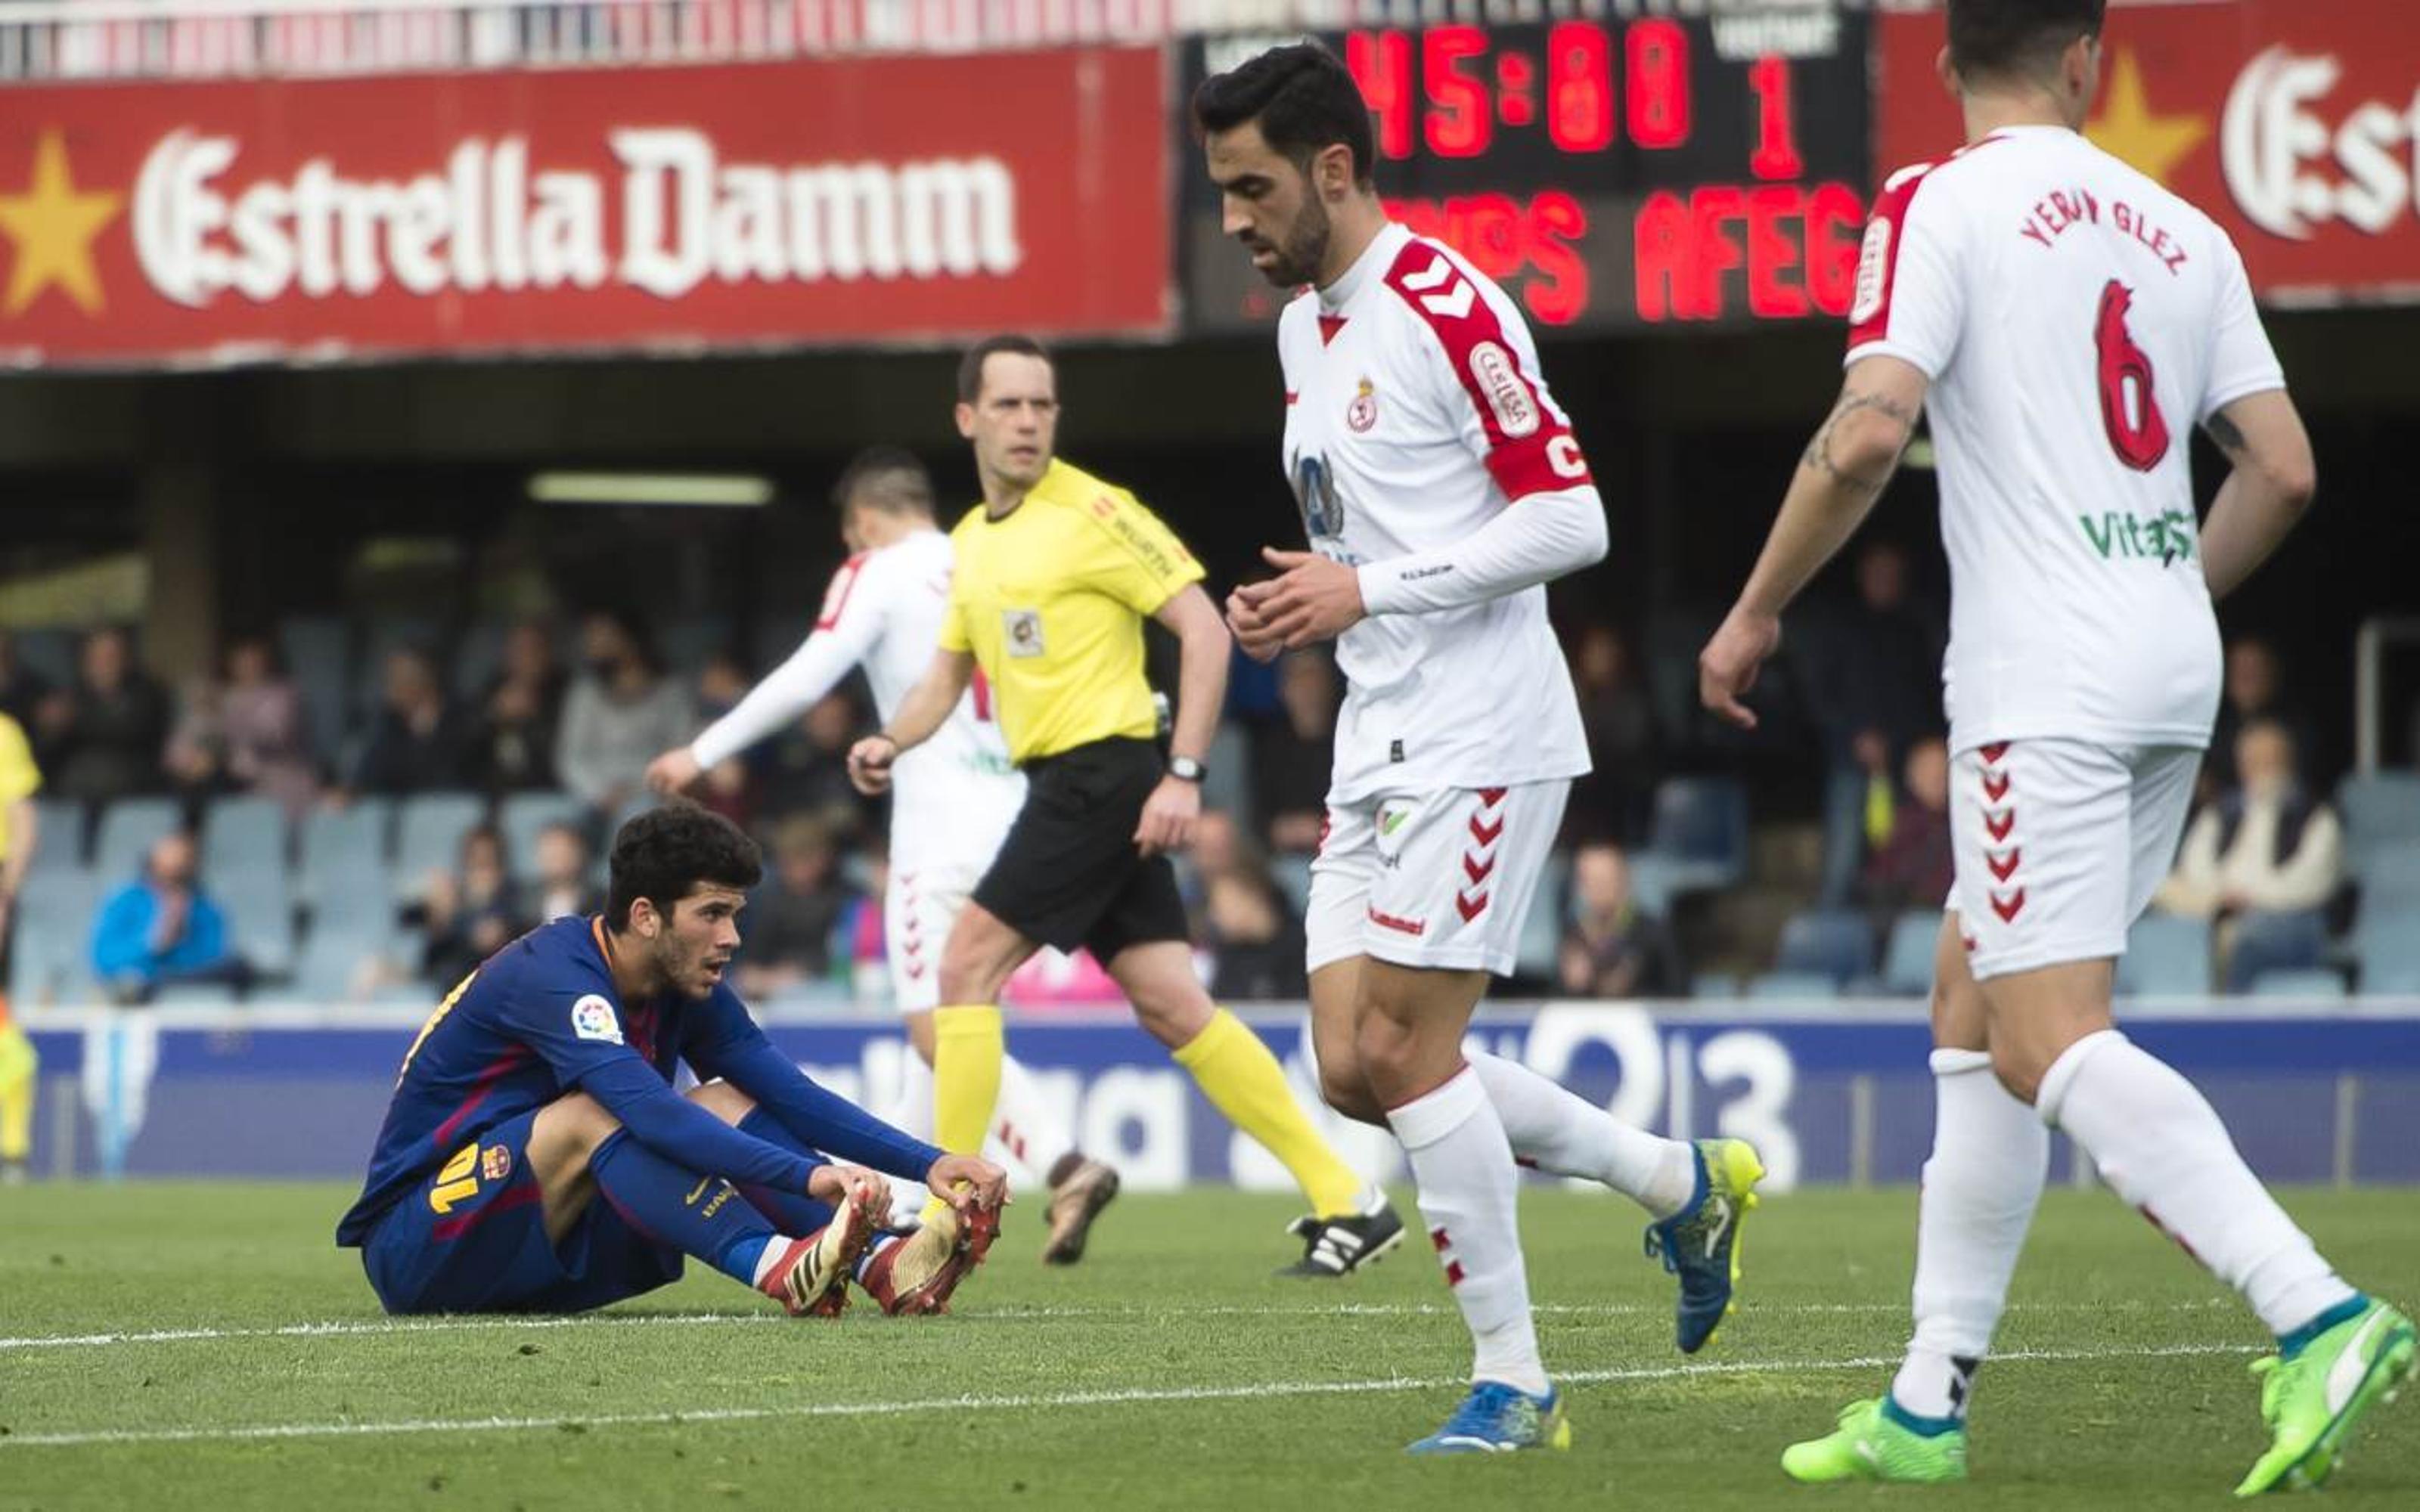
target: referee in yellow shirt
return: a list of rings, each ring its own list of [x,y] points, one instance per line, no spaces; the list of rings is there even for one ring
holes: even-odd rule
[[[42,783],[23,730],[12,717],[0,712],[0,1184],[16,1184],[25,1179],[39,1062],[30,1041],[13,1020],[7,994],[10,956],[9,944],[19,895],[39,841],[34,796]]]
[[[893,760],[939,730],[981,667],[1011,756],[1031,779],[1024,807],[950,934],[941,959],[934,1066],[937,1141],[950,1151],[977,1152],[991,1125],[1004,1044],[998,996],[1012,973],[1042,946],[1089,949],[1124,990],[1144,1028],[1167,1044],[1214,1104],[1289,1168],[1314,1209],[1294,1227],[1306,1254],[1288,1274],[1343,1275],[1401,1242],[1403,1227],[1379,1190],[1362,1181],[1313,1128],[1267,1048],[1236,1017],[1210,1002],[1194,971],[1187,923],[1168,854],[1189,843],[1201,810],[1200,782],[1223,697],[1231,640],[1190,552],[1135,496],[1053,457],[1059,410],[1051,358],[1030,338],[1000,335],[970,349],[959,368],[956,427],[971,442],[985,500],[952,531],[955,564],[938,655],[885,731],[857,743],[850,755],[851,776],[870,794],[886,788]],[[1148,616],[1175,633],[1183,649],[1171,754],[1161,755],[1155,702],[1144,675],[1142,622]]]

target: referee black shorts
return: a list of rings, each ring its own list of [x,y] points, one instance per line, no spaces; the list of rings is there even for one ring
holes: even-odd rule
[[[1187,920],[1168,856],[1142,856],[1133,840],[1145,804],[1166,771],[1163,758],[1154,741],[1113,737],[1024,764],[1030,785],[1025,802],[990,867],[973,891],[973,901],[1028,938],[1069,952],[1082,945],[1105,964],[1131,945],[1189,938]]]

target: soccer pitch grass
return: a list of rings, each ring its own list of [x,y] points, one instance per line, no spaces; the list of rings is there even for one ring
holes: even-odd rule
[[[2036,1225],[1997,1359],[1981,1375],[1970,1484],[1943,1489],[1793,1488],[1776,1466],[1784,1443],[1826,1430],[1838,1407],[1885,1386],[1905,1335],[1914,1194],[1806,1193],[1770,1200],[1746,1230],[1745,1305],[1705,1354],[1686,1361],[1671,1348],[1670,1280],[1640,1256],[1637,1211],[1616,1198],[1554,1189],[1525,1193],[1524,1218],[1547,1359],[1569,1393],[1575,1447],[1496,1459],[1413,1460],[1400,1452],[1458,1400],[1466,1340],[1418,1235],[1373,1273],[1338,1285],[1279,1281],[1291,1200],[1220,1191],[1125,1198],[1108,1212],[1080,1268],[1042,1269],[1038,1203],[1026,1205],[949,1319],[888,1320],[861,1300],[839,1323],[795,1323],[711,1273],[588,1319],[387,1320],[378,1313],[355,1258],[328,1237],[350,1190],[332,1186],[140,1184],[0,1192],[0,1507],[167,1506],[671,1507],[881,1504],[1254,1507],[1299,1502],[1406,1508],[1603,1504],[1704,1508],[1939,1501],[1964,1506],[2215,1506],[2266,1443],[2246,1364],[2267,1341],[2229,1295],[2106,1194],[2054,1191]],[[2291,1193],[2288,1203],[2350,1277],[2409,1305],[2420,1299],[2420,1198],[2389,1191]],[[2420,1505],[2420,1401],[2406,1400],[2374,1417],[2326,1494],[2345,1505]]]

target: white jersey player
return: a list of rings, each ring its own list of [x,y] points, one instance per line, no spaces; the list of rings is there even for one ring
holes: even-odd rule
[[[1287,409],[1283,457],[1312,551],[1267,553],[1281,576],[1232,596],[1229,622],[1247,651],[1263,657],[1332,638],[1349,688],[1337,731],[1327,834],[1314,863],[1308,925],[1314,1040],[1324,1096],[1341,1113],[1392,1129],[1406,1149],[1434,1245],[1476,1343],[1471,1394],[1442,1430],[1412,1445],[1423,1454],[1563,1446],[1569,1432],[1538,1351],[1514,1214],[1517,1156],[1551,1171],[1600,1180],[1648,1206],[1666,1261],[1682,1275],[1680,1347],[1700,1348],[1730,1304],[1732,1242],[1760,1169],[1745,1143],[1710,1140],[1702,1149],[1633,1130],[1522,1066],[1464,1048],[1464,1035],[1490,973],[1508,975],[1574,779],[1590,766],[1570,675],[1547,618],[1544,583],[1600,561],[1607,545],[1603,505],[1567,418],[1546,391],[1531,338],[1511,300],[1450,249],[1388,222],[1375,191],[1368,112],[1345,68],[1316,45],[1277,48],[1205,83],[1193,103],[1227,224],[1273,285],[1313,286],[1286,309],[1279,332]],[[1351,1222],[1330,1222],[1311,1242],[1342,1266],[1365,1240]]]
[[[1740,699],[1778,640],[1778,613],[1859,523],[1890,477],[1920,408],[1930,407],[1952,583],[1952,639],[1944,673],[1953,756],[1954,892],[1936,959],[1936,1141],[1921,1189],[1915,1338],[1888,1394],[1850,1409],[1835,1434],[1791,1447],[1783,1465],[1797,1479],[1949,1480],[1965,1474],[1965,1407],[2045,1176],[2049,1125],[2066,1130],[2121,1196],[2240,1291],[2281,1342],[2263,1403],[2275,1438],[2241,1489],[2323,1479],[2346,1431],[2413,1365],[2412,1325],[2340,1280],[2247,1169],[2211,1107],[2183,1078],[2111,1026],[2112,964],[2174,856],[2218,700],[2221,659],[2211,596],[2231,591],[2276,547],[2312,495],[2310,451],[2230,240],[2208,216],[2078,135],[2099,79],[2102,0],[1949,0],[1949,61],[1964,109],[1969,146],[1944,162],[1907,167],[1887,179],[1863,245],[1842,398],[1809,447],[1741,600],[1700,658],[1707,706],[1752,727]],[[2193,425],[2204,425],[2235,465],[2204,526],[2196,523],[2186,454]]]
[[[863,669],[880,717],[887,722],[930,662],[948,599],[953,546],[936,523],[930,480],[910,453],[873,447],[852,461],[835,490],[853,554],[833,576],[812,633],[795,653],[687,747],[662,755],[649,769],[650,783],[674,792],[790,724],[855,670]],[[893,995],[917,1054],[908,1059],[893,1122],[928,1135],[932,1120],[933,1013],[939,1005],[939,953],[954,919],[995,855],[1024,800],[1026,781],[1011,764],[984,686],[978,681],[931,739],[901,757],[894,769],[884,935]],[[1051,1235],[1045,1257],[1063,1264],[1080,1257],[1091,1221],[1117,1190],[1114,1171],[1084,1158],[1023,1067],[1006,1062],[993,1131],[1002,1149],[1052,1185]]]

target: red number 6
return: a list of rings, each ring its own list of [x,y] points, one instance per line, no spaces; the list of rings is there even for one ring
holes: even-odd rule
[[[2133,294],[2124,285],[2114,279],[2105,285],[2100,303],[2096,331],[2100,397],[2104,427],[2117,456],[2132,469],[2147,472],[2156,468],[2169,450],[2170,435],[2157,401],[2150,357],[2138,347],[2125,325]]]

